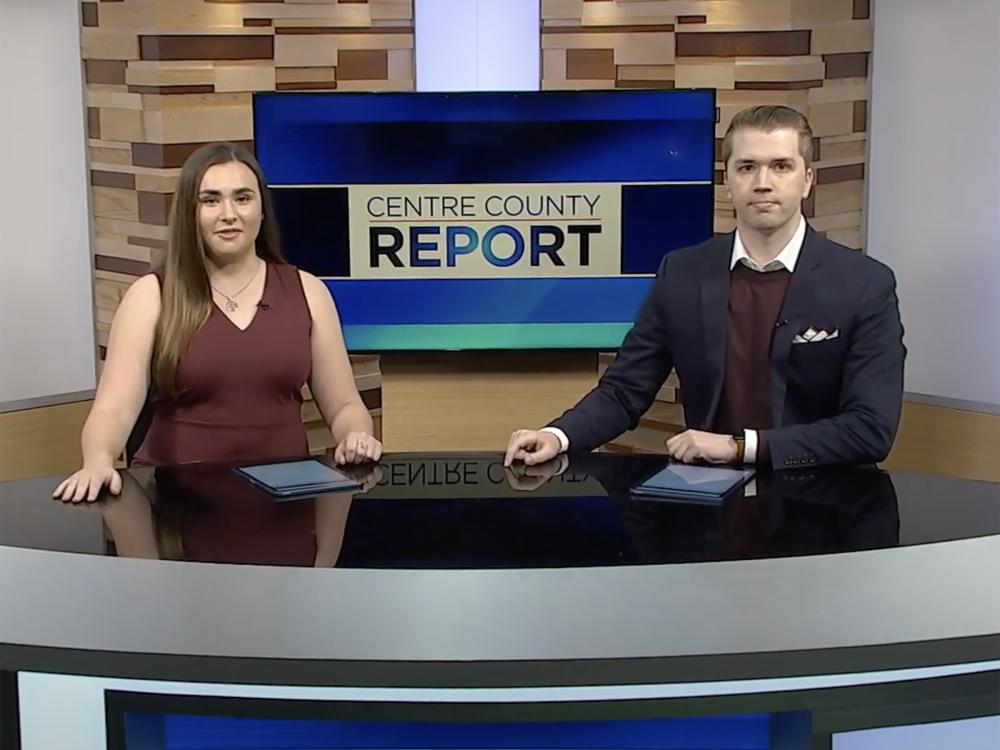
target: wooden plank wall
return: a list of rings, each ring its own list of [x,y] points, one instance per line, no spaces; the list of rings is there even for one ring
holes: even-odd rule
[[[867,136],[868,71],[872,34],[867,0],[542,0],[542,85],[544,89],[671,88],[705,87],[717,89],[718,119],[716,129],[717,145],[736,112],[750,105],[775,103],[795,107],[808,116],[815,135],[814,152],[818,185],[803,209],[815,229],[848,246],[861,249]],[[734,212],[721,184],[723,164],[717,160],[715,219],[715,232],[729,232],[734,226]]]
[[[0,481],[14,480],[54,474],[66,476],[81,467],[82,461],[80,435],[91,406],[91,400],[0,413]],[[53,481],[52,490],[57,485]]]
[[[721,140],[735,113],[755,104],[787,104],[807,114],[813,129],[816,185],[803,210],[814,229],[851,248],[862,248],[864,189],[867,144],[868,74],[872,35],[868,0],[542,0],[542,89],[675,88],[705,87],[717,89],[715,231],[722,234],[735,228],[735,215],[722,183]],[[672,376],[636,430],[617,439],[609,450],[662,452],[663,438],[684,428],[676,380]],[[601,355],[602,371],[612,356]]]
[[[251,141],[250,91],[286,90],[413,90],[413,0],[105,0],[80,3],[95,241],[94,266],[97,332],[103,354],[111,318],[125,288],[163,252],[169,198],[184,158],[202,142],[221,139]],[[814,227],[847,246],[862,248],[869,87],[867,81],[872,37],[868,0],[542,0],[542,89],[713,87],[718,90],[718,140],[737,110],[756,103],[785,103],[805,111],[815,130],[818,183],[805,209]],[[639,428],[610,447],[616,450],[661,450],[664,436],[683,427],[675,381],[670,380]],[[947,410],[956,423],[948,435],[977,436],[985,429],[990,439],[963,441],[976,447],[971,476],[995,477],[996,419]],[[926,426],[915,415],[933,410],[909,404],[891,465],[919,464]],[[377,357],[354,358],[359,388],[380,421],[381,383]],[[723,233],[733,227],[733,213],[720,186],[716,193],[715,230]],[[323,449],[328,439],[312,404],[303,409],[313,447]],[[972,429],[961,418],[979,419]],[[554,415],[569,404],[553,404]]]
[[[192,151],[205,142],[224,140],[253,143],[251,91],[335,90],[413,90],[413,0],[270,0],[261,3],[232,0],[104,0],[81,3],[81,37],[84,62],[94,244],[95,319],[102,360],[113,314],[126,288],[164,253],[170,200],[183,162]],[[377,357],[354,357],[355,373],[364,399],[380,424],[381,390]],[[314,405],[307,402],[302,415],[310,426],[310,446],[319,451],[331,441]]]

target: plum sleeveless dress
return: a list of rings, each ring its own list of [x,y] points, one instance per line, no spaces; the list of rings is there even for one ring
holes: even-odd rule
[[[155,399],[153,418],[145,438],[135,457],[135,464],[159,466],[199,462],[219,462],[281,459],[308,455],[308,440],[301,416],[301,389],[311,373],[311,317],[297,268],[290,265],[267,263],[264,290],[254,318],[246,329],[240,330],[216,305],[179,360],[177,371],[178,397]]]

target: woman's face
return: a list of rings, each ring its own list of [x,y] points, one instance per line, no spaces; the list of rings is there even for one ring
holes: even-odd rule
[[[231,259],[248,252],[254,252],[254,245],[260,229],[262,214],[260,187],[253,171],[242,162],[234,161],[211,166],[204,173],[197,196],[197,215],[198,225],[206,252],[222,259]]]

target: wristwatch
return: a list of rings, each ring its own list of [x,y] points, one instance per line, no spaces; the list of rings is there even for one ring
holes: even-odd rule
[[[737,449],[736,464],[743,464],[744,462],[746,444],[745,443],[745,433],[742,431],[734,432],[732,436],[736,444]]]

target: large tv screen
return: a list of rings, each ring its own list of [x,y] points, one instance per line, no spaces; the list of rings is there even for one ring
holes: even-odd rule
[[[615,349],[627,332],[664,253],[705,240],[712,233],[715,97],[711,90],[616,90],[509,93],[279,93],[254,96],[254,145],[272,190],[287,260],[325,279],[337,303],[349,351],[370,352],[482,349]]]

